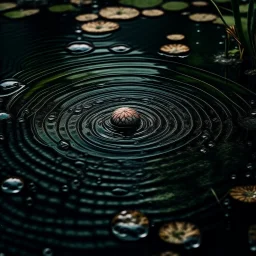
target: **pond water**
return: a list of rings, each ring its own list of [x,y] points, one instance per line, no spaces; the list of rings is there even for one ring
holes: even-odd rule
[[[104,33],[89,33],[83,26],[86,22],[77,21],[75,17],[80,14],[91,13],[96,14],[106,6],[119,5],[118,1],[93,1],[83,6],[75,6],[76,10],[56,13],[43,6],[39,13],[20,19],[11,19],[4,16],[5,12],[0,13],[1,36],[0,47],[0,167],[1,191],[0,200],[1,218],[0,255],[94,255],[99,254],[122,255],[253,255],[256,242],[254,235],[255,213],[255,184],[256,153],[255,134],[256,96],[253,83],[248,83],[247,77],[243,75],[244,67],[237,59],[226,62],[224,55],[226,34],[223,25],[206,22],[196,22],[189,19],[189,13],[217,13],[210,4],[202,7],[191,5],[184,10],[174,12],[168,11],[156,17],[137,16],[130,20],[113,20],[106,24],[95,25],[98,30],[106,27],[115,29]],[[181,34],[181,41],[172,41],[166,37],[173,34]],[[182,53],[176,53],[181,48],[169,49],[169,44],[182,44]],[[163,48],[173,52],[167,54]],[[123,113],[119,108],[126,108]]]

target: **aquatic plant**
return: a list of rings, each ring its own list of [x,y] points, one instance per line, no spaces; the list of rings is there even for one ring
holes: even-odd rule
[[[247,11],[247,18],[242,17],[242,13],[245,13],[244,6],[241,9],[239,5],[239,0],[231,0],[232,10],[228,10],[232,15],[234,20],[234,24],[230,25],[226,20],[225,16],[222,13],[220,9],[223,8],[216,4],[214,0],[211,0],[212,4],[214,5],[218,12],[222,21],[226,28],[227,36],[229,42],[230,37],[233,37],[236,41],[239,47],[240,59],[244,58],[244,51],[248,55],[252,57],[253,63],[255,67],[256,56],[255,37],[255,26],[256,10],[255,12],[256,4],[256,0],[250,0]],[[228,55],[227,50],[226,48],[226,54]]]

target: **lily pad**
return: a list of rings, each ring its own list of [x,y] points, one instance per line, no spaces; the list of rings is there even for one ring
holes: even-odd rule
[[[247,13],[248,12],[248,8],[249,4],[242,4],[244,5],[240,5],[239,8],[240,12],[243,13]]]
[[[40,10],[38,9],[26,9],[28,10],[24,10],[10,11],[3,14],[4,16],[12,19],[16,19],[23,18],[29,16],[35,15],[35,14],[39,13]]]
[[[70,4],[60,4],[58,5],[54,5],[50,7],[49,6],[49,11],[59,13],[66,12],[75,11],[79,10],[72,5]]]
[[[6,2],[4,3],[0,3],[0,11],[3,11],[17,7],[17,4],[10,2]]]
[[[159,5],[164,1],[162,0],[120,0],[119,2],[120,4],[127,5],[139,8],[149,8],[154,7]]]
[[[185,9],[189,6],[189,4],[185,2],[172,1],[170,2],[164,3],[162,6],[163,9],[169,11],[179,11]]]

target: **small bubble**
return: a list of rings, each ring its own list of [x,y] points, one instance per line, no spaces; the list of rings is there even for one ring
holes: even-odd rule
[[[215,143],[213,142],[209,142],[208,145],[209,148],[213,148],[215,145]]]
[[[195,237],[192,236],[190,237],[189,238],[185,240],[184,245],[185,249],[189,250],[192,249],[199,248],[201,244],[201,240],[199,236],[195,236]]]
[[[232,180],[235,180],[237,176],[235,175],[237,174],[232,174],[231,177]]]
[[[97,179],[97,183],[100,184],[102,183],[102,179],[100,177]]]
[[[28,185],[28,188],[31,192],[35,193],[36,191],[36,187],[34,183],[32,182],[31,181]]]
[[[1,133],[0,136],[0,141],[3,141],[5,138]]]
[[[72,187],[73,189],[77,189],[80,185],[80,181],[78,179],[74,179],[72,182]]]
[[[252,170],[253,168],[253,164],[252,163],[248,163],[246,166],[247,169]]]
[[[55,121],[56,117],[56,116],[52,114],[52,116],[51,114],[48,118],[48,121],[51,122]]]
[[[127,210],[129,211],[123,211],[116,215],[113,219],[111,223],[111,228],[114,235],[121,240],[126,241],[136,241],[146,237],[148,235],[149,231],[149,221],[147,217],[143,214],[137,211]]]
[[[61,191],[65,193],[66,193],[70,190],[69,189],[67,185],[63,185],[61,188]]]
[[[69,142],[64,141],[60,141],[58,144],[58,148],[64,150],[68,150],[70,146]]]
[[[31,197],[27,197],[29,198],[26,198],[26,202],[27,206],[31,207],[33,204],[33,199]]]
[[[76,41],[78,42],[74,42],[70,43],[67,47],[67,50],[74,54],[80,54],[87,53],[91,52],[94,48],[93,45],[87,42],[81,41]]]
[[[245,176],[246,178],[250,178],[251,177],[251,173],[247,172],[246,174],[245,172]]]
[[[0,121],[3,120],[7,120],[11,118],[10,114],[2,112],[0,112]]]
[[[111,46],[109,49],[111,51],[115,53],[125,53],[130,51],[131,49],[131,47],[127,45],[118,44],[118,45]]]
[[[5,180],[4,181],[1,186],[2,191],[9,194],[15,194],[20,192],[24,186],[24,185],[23,181],[19,178],[11,177],[13,178],[8,178]]]
[[[225,206],[226,206],[230,204],[230,199],[228,198],[226,198],[223,203]]]
[[[6,95],[13,93],[19,89],[20,88],[20,84],[17,80],[11,79],[5,79],[7,80],[0,81],[0,95],[4,95],[8,94]]]
[[[206,148],[202,148],[201,147],[200,152],[206,154],[207,153],[207,149]]]
[[[47,248],[43,249],[43,253],[42,251],[43,255],[44,256],[52,256],[53,254],[52,250],[50,248]]]

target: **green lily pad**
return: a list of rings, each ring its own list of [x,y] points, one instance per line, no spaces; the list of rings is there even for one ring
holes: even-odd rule
[[[185,2],[172,1],[170,2],[164,3],[162,6],[163,9],[169,11],[179,11],[185,9],[189,6],[189,4]]]
[[[227,25],[231,26],[235,25],[235,21],[233,16],[225,15],[223,15],[223,17],[225,21],[227,24]],[[214,21],[212,22],[215,24],[224,25],[221,19],[219,17]],[[241,18],[242,23],[246,23],[247,21],[247,19],[245,18]]]
[[[38,9],[29,9],[25,10],[22,10],[10,11],[3,14],[4,16],[12,19],[16,19],[23,18],[29,16],[35,15],[35,14],[39,13],[40,10]]]
[[[248,8],[249,4],[244,4],[239,6],[240,13],[247,13],[248,12]]]
[[[155,7],[159,5],[164,1],[162,0],[120,0],[119,2],[120,4],[127,5],[139,8],[150,8]]]
[[[6,3],[0,3],[0,11],[3,11],[17,7],[17,4],[9,2],[4,2]]]
[[[238,54],[239,54],[239,50],[237,49],[233,49],[228,51],[229,56],[234,56]]]
[[[49,6],[49,11],[59,13],[66,12],[75,11],[79,10],[72,5],[70,4],[60,4],[58,5],[54,5],[50,7]]]

